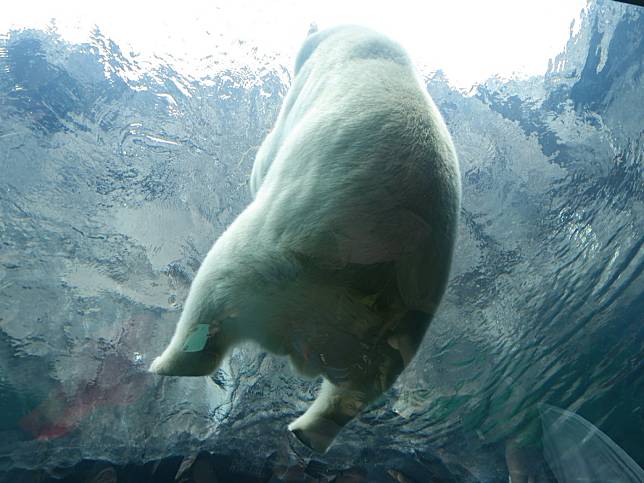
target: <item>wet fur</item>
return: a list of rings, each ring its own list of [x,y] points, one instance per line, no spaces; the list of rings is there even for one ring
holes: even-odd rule
[[[305,443],[317,451],[325,451],[340,429],[393,383],[414,355],[444,292],[453,249],[460,202],[460,180],[457,160],[447,128],[402,48],[387,38],[366,28],[347,26],[309,35],[297,58],[295,78],[272,132],[268,135],[257,154],[250,182],[254,200],[213,245],[195,277],[174,335],[165,352],[153,362],[150,370],[159,374],[193,376],[212,373],[232,346],[244,340],[254,340],[270,351],[290,357],[294,365],[303,375],[326,377],[319,397],[307,412],[288,427]],[[208,324],[208,336],[202,351],[185,352],[185,343],[199,324]]]

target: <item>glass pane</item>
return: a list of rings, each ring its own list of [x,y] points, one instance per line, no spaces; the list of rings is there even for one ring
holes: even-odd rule
[[[613,1],[471,2],[185,2],[166,6],[148,2],[51,2],[29,0],[2,7],[0,18],[0,481],[385,482],[644,482],[644,182],[643,6]]]

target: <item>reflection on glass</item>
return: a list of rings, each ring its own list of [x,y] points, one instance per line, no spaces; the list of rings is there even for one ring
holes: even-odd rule
[[[557,408],[543,403],[540,407],[543,429],[543,441],[544,453],[546,460],[556,477],[559,483],[569,483],[581,481],[601,482],[641,483],[644,479],[644,470],[624,451],[605,434],[596,427],[575,413]]]

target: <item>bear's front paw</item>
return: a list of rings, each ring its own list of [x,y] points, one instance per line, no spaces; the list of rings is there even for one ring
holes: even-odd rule
[[[149,372],[162,375],[164,374],[163,369],[162,357],[158,357],[153,360],[148,370]]]

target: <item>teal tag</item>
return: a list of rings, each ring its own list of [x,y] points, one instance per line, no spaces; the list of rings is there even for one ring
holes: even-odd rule
[[[188,337],[182,348],[183,352],[198,352],[204,349],[208,340],[209,324],[198,324],[193,330],[191,334]]]

